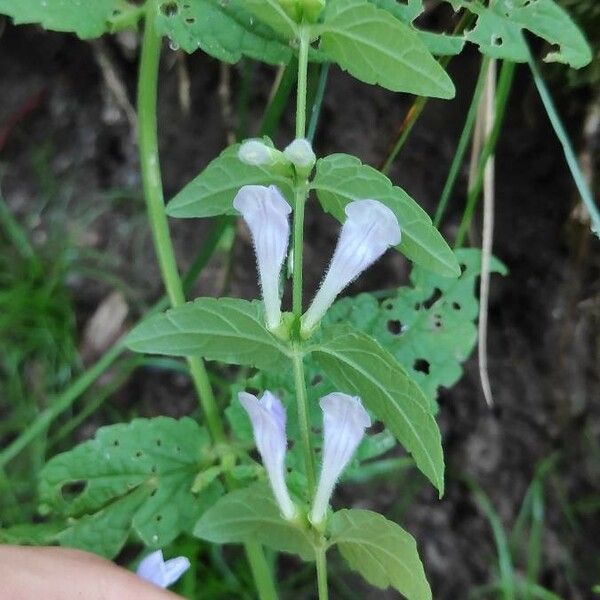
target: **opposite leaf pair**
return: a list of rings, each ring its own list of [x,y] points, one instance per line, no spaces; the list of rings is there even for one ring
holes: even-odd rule
[[[347,218],[343,225],[328,271],[312,303],[301,319],[301,334],[306,337],[314,329],[340,292],[362,272],[376,261],[390,247],[400,243],[401,231],[397,219],[393,212],[378,200],[365,199],[351,202],[344,208]],[[265,309],[267,327],[274,331],[281,323],[281,297],[279,291],[280,272],[287,253],[290,232],[289,217],[291,208],[276,186],[247,185],[241,188],[234,199],[233,205],[241,213],[251,232],[257,258],[259,275]]]
[[[352,457],[371,421],[359,398],[336,392],[326,395],[319,401],[323,412],[324,434],[323,457],[320,477],[309,518],[314,525],[318,525],[324,521],[331,496],[337,480]],[[274,494],[283,516],[290,521],[298,517],[298,511],[289,493],[285,480],[285,456],[287,448],[286,423],[286,412],[280,400],[269,391],[265,391],[260,399],[246,392],[240,392],[239,399],[251,419],[256,446],[260,454]]]

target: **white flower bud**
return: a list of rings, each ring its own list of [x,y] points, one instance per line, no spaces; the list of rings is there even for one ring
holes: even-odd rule
[[[312,168],[316,160],[315,154],[309,141],[303,138],[297,138],[288,145],[283,152],[284,157],[287,159],[298,168],[306,171]]]
[[[287,253],[290,232],[289,219],[291,208],[281,194],[276,186],[247,185],[241,188],[234,199],[233,207],[241,213],[249,228],[251,233],[256,253],[260,283],[262,291],[266,317],[266,322],[269,329],[275,329],[279,326],[281,319],[281,300],[279,292],[280,272]]]
[[[270,165],[274,163],[276,159],[276,151],[258,138],[245,140],[240,146],[238,152],[238,158],[243,162],[249,165],[256,166],[261,166]]]
[[[246,392],[239,392],[238,397],[240,402],[247,412],[251,420],[255,442],[268,476],[273,493],[283,516],[289,520],[296,516],[296,508],[290,496],[285,480],[285,456],[287,447],[286,426],[286,412],[280,400],[269,391],[265,391],[260,399],[253,395]]]
[[[181,556],[164,561],[162,550],[157,550],[144,558],[140,563],[136,572],[139,577],[161,588],[166,588],[175,583],[190,567],[190,562],[185,556]]]
[[[302,318],[301,330],[304,335],[308,334],[322,318],[339,293],[361,273],[376,261],[390,247],[400,243],[401,229],[395,214],[387,207],[377,200],[366,199],[350,202],[345,209],[347,219],[344,223],[327,273],[311,305]]]
[[[371,425],[370,417],[362,405],[360,398],[341,393],[331,393],[321,399],[320,404],[323,411],[324,435],[324,442],[322,464],[320,477],[310,516],[311,522],[316,525],[322,522],[325,516],[334,487],[339,477],[349,462],[363,437],[365,429]]]

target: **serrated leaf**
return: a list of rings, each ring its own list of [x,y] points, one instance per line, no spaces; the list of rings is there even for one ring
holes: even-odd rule
[[[246,488],[234,491],[224,496],[200,518],[194,529],[194,536],[217,544],[256,542],[278,551],[299,555],[302,559],[308,561],[314,559],[314,547],[306,531],[282,518],[279,509],[267,484],[255,483]]]
[[[325,329],[321,338],[309,348],[318,364],[339,391],[360,396],[365,406],[381,420],[387,428],[412,455],[417,466],[438,489],[441,497],[444,489],[444,463],[440,432],[427,399],[421,390],[391,354],[372,338],[363,333],[343,325],[336,325]]]
[[[455,88],[449,76],[429,52],[414,30],[398,20],[391,19],[387,12],[378,8],[366,0],[331,0],[327,4],[324,14],[324,21],[320,30],[321,36],[320,49],[333,60],[355,77],[367,83],[380,85],[390,90],[443,98],[452,98],[455,94]]]
[[[212,461],[208,432],[188,417],[178,420],[166,417],[159,417],[154,419],[137,419],[128,424],[112,425],[99,429],[95,438],[51,459],[41,472],[39,488],[40,501],[46,509],[57,515],[73,519],[69,526],[58,538],[63,543],[112,556],[120,550],[131,530],[135,531],[146,545],[157,548],[169,543],[182,531],[190,528],[204,509],[215,501],[222,489],[218,482],[198,496],[191,493],[191,487],[199,471],[209,466]],[[94,536],[98,537],[98,547],[94,546]]]
[[[372,198],[380,201],[390,208],[397,216],[402,232],[402,241],[396,248],[419,265],[447,277],[456,277],[461,273],[455,255],[433,224],[426,212],[401,188],[393,185],[387,177],[375,169],[362,163],[358,158],[344,154],[334,154],[317,161],[316,175],[311,185],[316,190],[320,202],[324,210],[330,213],[341,222],[345,221],[345,205],[354,200]]]
[[[0,528],[0,544],[23,545],[50,545],[56,541],[59,533],[65,529],[65,522],[49,522],[51,523],[27,524],[20,524],[4,528]]]
[[[157,30],[188,53],[201,49],[219,60],[230,63],[235,63],[245,56],[271,64],[285,64],[292,58],[292,51],[286,39],[268,26],[260,22],[245,8],[243,0],[228,0],[224,2],[217,0],[163,0],[158,6],[156,21]]]
[[[233,207],[233,199],[241,187],[245,185],[276,185],[286,197],[293,198],[291,172],[289,177],[277,170],[263,166],[254,166],[246,164],[239,160],[238,155],[239,143],[226,149],[215,159],[195,178],[182,189],[169,203],[167,207],[167,214],[172,217],[208,217],[225,214],[234,215],[238,214]]]
[[[78,37],[85,39],[98,37],[111,29],[110,22],[112,18],[130,9],[130,5],[124,0],[96,0],[92,1],[72,0],[0,0],[0,14],[11,16],[17,25],[32,23],[39,24],[46,29],[64,32],[74,32]]]
[[[431,590],[427,581],[414,538],[395,523],[372,511],[355,509],[336,512],[331,519],[331,545],[336,545],[351,569],[357,571],[371,584],[382,589],[393,587],[401,593],[409,600],[431,600],[432,596]]]
[[[402,287],[383,300],[379,300],[369,293],[337,301],[327,314],[325,323],[351,325],[372,336],[404,366],[428,397],[434,410],[437,410],[436,398],[439,386],[450,387],[458,381],[462,374],[461,363],[466,360],[474,348],[477,337],[476,319],[478,315],[478,302],[476,294],[477,278],[480,272],[481,252],[476,249],[460,249],[455,252],[462,268],[462,275],[457,279],[444,278],[418,267],[414,268],[410,276],[412,287]],[[505,273],[505,268],[497,259],[492,259],[490,267],[492,272]]]
[[[127,346],[134,351],[177,356],[201,356],[209,360],[216,360],[231,364],[247,365],[265,369],[273,368],[286,358],[288,349],[282,341],[265,329],[262,303],[232,298],[200,298],[145,320],[132,330],[126,339]]]

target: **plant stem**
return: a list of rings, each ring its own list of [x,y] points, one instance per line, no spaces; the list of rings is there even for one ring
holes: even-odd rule
[[[185,303],[185,296],[179,275],[165,211],[159,160],[156,111],[158,90],[158,76],[162,37],[155,31],[154,20],[155,2],[149,2],[145,19],[138,87],[138,119],[140,160],[145,199],[155,247],[163,280],[171,304],[174,308]],[[199,398],[212,439],[217,443],[226,443],[226,437],[203,360],[198,357],[188,357],[191,378],[198,393]],[[245,548],[259,596],[261,600],[276,600],[277,594],[271,573],[261,546],[255,543],[246,543]]]
[[[321,66],[319,75],[319,79],[315,99],[311,111],[311,118],[309,124],[307,135],[307,138],[312,142],[314,138],[318,124],[323,102],[330,68],[330,63],[326,63]]]
[[[310,439],[310,426],[308,412],[308,405],[303,360],[303,356],[301,352],[297,352],[293,358],[294,378],[299,428],[303,449],[309,496],[312,499],[315,493],[315,475],[314,456]]]
[[[172,307],[176,307],[185,303],[185,297],[181,280],[179,275],[165,211],[159,159],[156,110],[159,63],[162,37],[154,30],[154,4],[150,1],[145,22],[139,77],[138,100],[139,151],[145,200],[155,248],[164,285]],[[208,428],[217,444],[225,441],[225,434],[203,360],[198,357],[188,357],[191,377],[198,394]]]
[[[319,548],[316,553],[316,565],[318,585],[318,600],[328,600],[327,566],[326,553],[325,548]]]
[[[308,54],[310,43],[310,29],[301,26],[300,30],[298,68],[297,91],[296,122],[296,138],[303,138],[305,135],[306,119],[306,100],[308,61]]]
[[[303,247],[304,219],[306,196],[306,184],[297,184],[295,188],[294,209],[293,251],[293,279],[292,302],[292,309],[298,323],[299,324],[303,309],[302,303],[303,299]]]

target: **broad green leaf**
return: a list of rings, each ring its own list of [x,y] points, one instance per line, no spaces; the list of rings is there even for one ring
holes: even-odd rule
[[[245,7],[260,20],[267,24],[274,30],[286,37],[288,39],[294,39],[298,34],[298,25],[291,18],[284,9],[278,0],[245,0]]]
[[[39,24],[46,29],[64,32],[73,32],[82,39],[98,37],[111,29],[111,19],[117,17],[123,12],[131,10],[131,4],[123,0],[0,0],[0,14],[5,14],[13,18],[16,25],[31,23]]]
[[[255,483],[246,488],[234,491],[224,496],[200,518],[194,529],[194,536],[217,544],[256,542],[278,551],[299,555],[304,561],[314,560],[314,548],[310,538],[306,531],[282,518],[269,486],[264,483]]]
[[[409,600],[431,600],[432,594],[418,552],[414,538],[395,523],[372,511],[354,509],[337,511],[331,519],[331,545],[336,545],[350,568],[358,572],[371,584],[382,589],[393,587],[401,593]]]
[[[275,368],[285,359],[288,349],[282,341],[265,329],[264,323],[262,303],[232,298],[200,298],[194,301],[144,320],[127,336],[126,343],[133,351],[179,356],[201,356],[209,360],[216,360],[231,364],[248,365],[264,369]]]
[[[239,160],[238,155],[239,143],[226,149],[215,159],[194,179],[183,188],[170,202],[167,207],[167,214],[172,217],[207,217],[226,214],[237,215],[232,203],[235,196],[241,187],[245,185],[276,185],[288,199],[293,195],[292,187],[291,172],[289,177],[279,171],[268,167],[248,165]]]
[[[401,188],[393,185],[387,177],[375,169],[362,163],[358,158],[344,154],[334,154],[317,161],[316,175],[312,183],[312,188],[316,189],[319,200],[324,210],[330,213],[342,223],[345,219],[344,207],[351,201],[368,198],[379,200],[391,209],[397,216],[402,232],[402,241],[396,248],[418,265],[448,277],[458,277],[460,270],[455,255],[433,224],[426,212]]]
[[[221,492],[221,486],[216,482],[198,495],[191,494],[192,484],[200,471],[209,467],[213,459],[208,433],[190,418],[178,420],[163,417],[152,419],[137,419],[128,424],[112,425],[99,429],[95,438],[51,459],[41,472],[39,488],[40,500],[44,511],[69,518],[70,526],[58,536],[61,543],[82,548],[112,556],[119,551],[133,529],[146,545],[157,548],[167,544],[183,531],[190,529],[205,508],[214,502]],[[98,547],[93,546],[96,535]]]
[[[473,350],[477,337],[476,321],[478,314],[477,284],[481,262],[481,252],[476,249],[460,249],[455,252],[462,268],[462,275],[457,279],[444,278],[418,267],[413,268],[410,278],[412,286],[402,287],[383,300],[379,300],[369,293],[340,300],[330,309],[325,322],[351,325],[372,336],[404,366],[428,397],[433,408],[437,409],[436,399],[439,386],[450,387],[458,381],[462,374],[461,363],[465,361]],[[498,260],[492,259],[490,270],[504,274],[507,270]]]
[[[343,325],[326,327],[321,338],[310,348],[317,363],[339,391],[360,396],[364,404],[387,428],[412,455],[417,466],[437,488],[441,498],[444,488],[444,463],[440,432],[431,410],[430,404],[424,394],[393,356],[376,341],[364,333]]]
[[[65,522],[49,522],[51,523],[27,524],[20,524],[5,528],[0,528],[0,544],[25,545],[50,545],[56,541],[59,533],[65,529]]]
[[[398,20],[392,19],[387,12],[376,7],[367,0],[330,0],[326,6],[321,33],[320,49],[333,60],[355,77],[370,84],[378,84],[390,90],[443,98],[452,98],[455,94],[455,88],[449,76],[430,53],[415,31]]]
[[[241,187],[245,185],[276,185],[287,198],[292,198],[293,194],[291,176],[270,167],[247,165],[238,158],[239,143],[226,149],[216,158],[194,179],[187,184],[169,203],[167,207],[167,214],[171,217],[213,217],[217,215],[235,215],[239,213],[233,208],[233,200]],[[266,143],[271,144],[270,140],[264,138]]]
[[[164,0],[159,4],[156,19],[157,29],[175,44],[190,53],[200,49],[220,60],[230,63],[235,63],[245,56],[272,64],[283,64],[288,62],[292,56],[292,50],[284,36],[275,32],[267,25],[258,21],[254,15],[247,10],[243,0]]]

